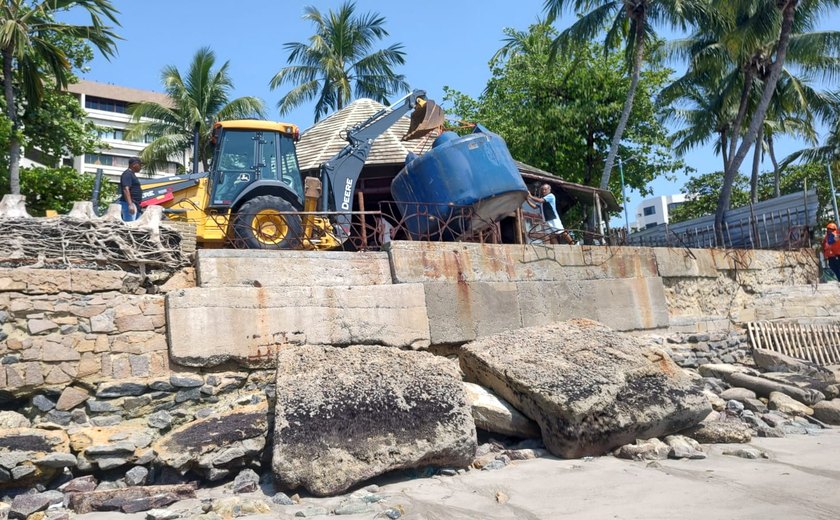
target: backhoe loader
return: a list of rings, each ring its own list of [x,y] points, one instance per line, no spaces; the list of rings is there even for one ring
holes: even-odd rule
[[[339,249],[350,234],[351,214],[356,183],[375,139],[412,109],[411,124],[404,140],[419,138],[442,126],[444,121],[443,111],[419,89],[346,131],[347,146],[321,166],[319,178],[301,178],[294,144],[299,139],[299,128],[293,124],[254,120],[217,121],[213,130],[214,153],[209,171],[142,181],[143,198],[140,206],[161,205],[169,219],[195,224],[197,243],[204,247],[220,247],[233,243],[251,248],[274,249]]]

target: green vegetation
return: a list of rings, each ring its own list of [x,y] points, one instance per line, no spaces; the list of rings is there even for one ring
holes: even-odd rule
[[[211,154],[210,139],[214,123],[222,120],[258,117],[265,118],[264,104],[260,99],[253,97],[241,97],[230,101],[229,95],[234,86],[228,71],[229,63],[225,62],[219,69],[214,70],[215,54],[206,46],[196,52],[184,78],[175,66],[167,66],[162,70],[161,77],[165,91],[173,101],[172,107],[153,102],[144,102],[130,106],[133,123],[128,135],[128,139],[138,139],[150,134],[154,140],[143,150],[141,157],[148,173],[153,173],[173,157],[181,156],[192,144],[195,133],[199,135],[198,158],[206,172]]]
[[[117,25],[116,10],[109,0],[76,0],[46,1],[34,3],[24,0],[6,0],[0,12],[0,50],[3,60],[3,80],[6,117],[11,124],[8,139],[8,151],[9,191],[15,195],[21,192],[19,168],[20,164],[23,123],[20,115],[27,105],[39,105],[44,98],[45,87],[51,84],[60,89],[64,89],[72,78],[73,64],[62,46],[55,44],[63,38],[73,42],[88,42],[108,57],[114,53],[117,36],[104,22],[109,21]],[[56,20],[56,14],[75,8],[86,11],[90,17],[90,25],[85,26],[62,23]]]
[[[606,53],[598,43],[580,43],[569,52],[550,57],[552,42],[557,34],[546,24],[536,24],[526,32],[507,30],[507,45],[490,61],[493,75],[482,95],[476,100],[451,89],[446,89],[447,112],[467,121],[479,123],[499,134],[505,139],[513,156],[529,164],[562,176],[564,180],[590,185],[597,183],[627,95],[623,55],[616,52]],[[673,160],[669,148],[669,140],[653,98],[666,85],[671,71],[663,66],[659,55],[651,57],[649,66],[641,73],[637,89],[639,94],[629,116],[619,154],[625,161],[625,180],[628,186],[644,194],[649,193],[649,183],[657,177],[670,174],[681,167],[681,163]],[[610,182],[614,192],[621,192],[618,176]]]
[[[47,210],[54,210],[61,214],[71,211],[74,201],[81,201],[90,200],[94,184],[95,176],[91,174],[81,174],[71,167],[65,167],[48,168],[40,167],[20,169],[20,176],[21,194],[26,197],[26,204],[28,212],[34,216],[44,216]],[[117,196],[117,185],[103,181],[101,186],[100,197],[101,205],[100,210],[104,210],[109,202],[113,201]]]

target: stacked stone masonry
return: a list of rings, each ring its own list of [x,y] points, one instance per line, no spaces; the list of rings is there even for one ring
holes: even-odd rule
[[[25,392],[47,386],[63,386],[75,381],[159,377],[169,374],[168,350],[163,296],[131,293],[138,290],[139,278],[122,272],[77,270],[43,270],[19,268],[15,269],[0,269],[0,390],[15,393]]]

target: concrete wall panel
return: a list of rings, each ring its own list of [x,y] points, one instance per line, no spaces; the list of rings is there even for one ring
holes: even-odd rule
[[[417,283],[394,286],[320,287],[289,287],[284,290],[246,287],[184,289],[167,294],[167,314],[170,354],[173,361],[186,366],[213,366],[232,360],[244,366],[272,366],[277,348],[290,343],[339,346],[368,344],[407,348],[426,348],[429,344],[429,325],[422,286]]]
[[[652,277],[658,276],[656,260],[651,249],[639,248],[588,246],[508,245],[455,243],[392,242],[389,248],[395,283],[438,282],[501,282]]]
[[[524,327],[533,326],[577,318],[593,319],[617,330],[640,330],[667,327],[669,318],[661,278],[638,278],[640,279],[579,280],[552,282],[518,282],[519,306]]]
[[[256,286],[255,282],[263,287],[384,285],[392,283],[389,259],[387,253],[362,252],[287,251],[199,250],[197,260],[197,283],[202,287]]]
[[[483,336],[510,329],[521,328],[521,321],[517,298],[517,285],[509,282],[465,282],[461,283],[424,283],[427,313],[429,318],[430,335],[432,344],[464,343]]]

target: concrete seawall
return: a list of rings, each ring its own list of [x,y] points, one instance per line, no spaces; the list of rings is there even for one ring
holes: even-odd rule
[[[731,327],[755,319],[809,319],[840,315],[840,291],[837,284],[816,285],[817,265],[812,252],[728,251],[570,246],[527,246],[444,243],[394,242],[386,253],[223,251],[199,251],[197,262],[198,283],[189,280],[163,294],[145,294],[139,277],[116,271],[25,269],[0,269],[0,393],[22,395],[44,388],[60,388],[83,380],[90,383],[165,377],[180,370],[224,370],[233,365],[248,369],[273,366],[273,352],[287,342],[336,345],[373,344],[405,349],[444,344],[457,345],[495,332],[573,318],[591,318],[618,330],[674,330],[691,332]]]

